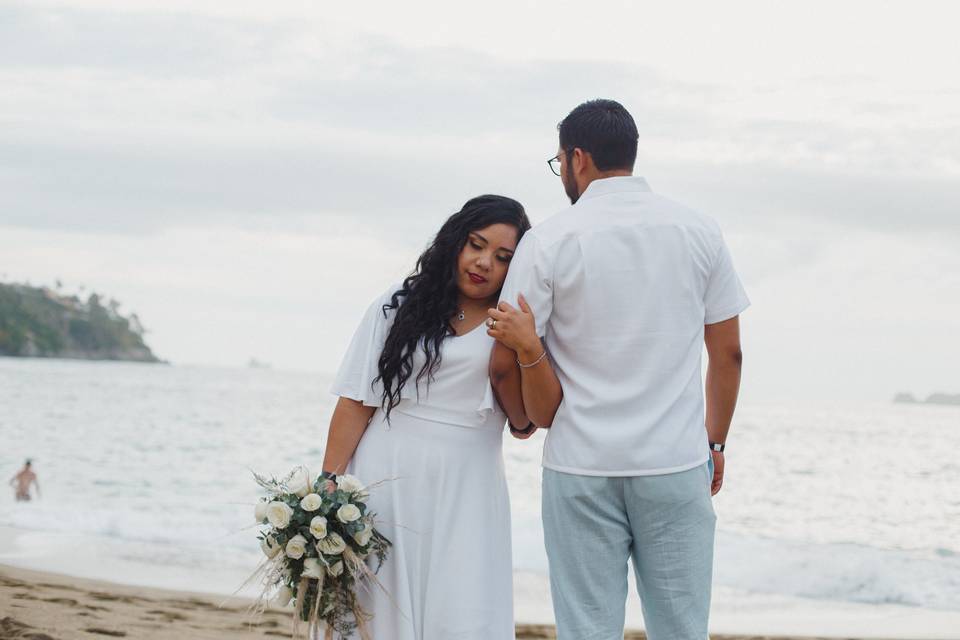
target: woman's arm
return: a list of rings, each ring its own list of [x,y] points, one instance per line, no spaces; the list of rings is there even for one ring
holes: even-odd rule
[[[523,348],[517,352],[517,357],[520,362],[526,365],[537,363],[530,366],[520,368],[522,383],[523,399],[527,414],[532,422],[541,428],[550,428],[563,397],[561,386],[551,363],[539,338],[536,347]]]
[[[531,309],[524,298],[519,296],[520,309],[515,309],[506,302],[501,302],[498,308],[489,310],[490,319],[496,323],[488,329],[488,334],[497,339],[499,343],[511,349],[518,362],[513,365],[519,370],[520,384],[524,410],[528,419],[541,428],[549,428],[552,423],[563,397],[561,386],[543,345],[536,333],[535,319]]]
[[[514,351],[498,341],[494,343],[491,355],[490,370],[490,378],[495,397],[503,410],[507,415],[511,425],[517,429],[524,429],[530,421],[526,415],[524,407],[520,367],[516,364],[516,355]],[[521,436],[514,433],[515,437],[523,439],[530,436]]]
[[[345,473],[348,463],[350,462],[376,408],[367,406],[360,402],[344,397],[340,397],[330,421],[326,449],[323,464],[323,471],[339,474]]]

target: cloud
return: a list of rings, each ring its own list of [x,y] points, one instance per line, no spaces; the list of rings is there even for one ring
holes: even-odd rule
[[[50,7],[42,8],[24,4],[0,6],[0,58],[6,68],[96,68],[127,71],[131,73],[153,75],[201,76],[221,72],[232,67],[254,65],[262,48],[282,39],[283,31],[275,22],[268,20],[251,21],[166,11],[111,11],[78,7]]]
[[[816,226],[827,222],[852,229],[904,232],[927,232],[933,230],[960,233],[960,193],[956,179],[945,177],[927,177],[896,174],[867,173],[801,168],[766,163],[760,164],[695,165],[691,164],[657,166],[656,173],[663,178],[654,181],[654,186],[672,193],[682,193],[686,202],[705,211],[714,211],[736,226],[747,227],[759,225],[772,233],[784,219]]]
[[[960,174],[960,126],[910,92],[891,98],[865,78],[837,86],[816,77],[798,86],[739,87],[681,81],[631,61],[509,60],[463,48],[406,46],[380,36],[328,37],[332,30],[281,16],[267,21],[243,17],[21,7],[0,9],[0,75],[7,97],[0,109],[0,223],[34,228],[138,234],[191,225],[288,230],[337,224],[341,219],[366,221],[374,235],[402,234],[408,242],[422,242],[444,216],[473,194],[497,191],[520,198],[537,220],[563,205],[562,193],[543,163],[556,147],[555,123],[578,101],[603,94],[620,98],[632,111],[642,132],[639,171],[653,178],[654,187],[740,225],[762,225],[771,218],[826,219],[861,228],[958,230],[960,202],[952,185]],[[796,111],[794,91],[817,95],[834,108],[806,116]],[[919,127],[910,118],[928,111],[936,115]]]

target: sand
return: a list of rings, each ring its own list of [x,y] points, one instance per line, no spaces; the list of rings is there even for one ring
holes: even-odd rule
[[[100,581],[0,566],[0,640],[71,640],[81,638],[131,638],[147,640],[216,640],[291,637],[291,613],[287,610],[269,610],[257,619],[251,619],[247,612],[250,601],[238,598],[225,598],[203,594],[126,586]],[[553,627],[548,625],[517,625],[517,640],[555,639]],[[729,640],[761,640],[770,636],[712,636]],[[643,632],[628,632],[625,638],[629,640],[644,638]]]

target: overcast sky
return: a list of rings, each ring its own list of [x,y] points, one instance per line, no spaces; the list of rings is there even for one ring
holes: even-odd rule
[[[563,189],[544,161],[556,152],[556,123],[577,103],[595,97],[615,97],[633,113],[641,133],[637,170],[657,190],[719,219],[754,304],[743,318],[746,359],[745,398],[758,401],[814,396],[885,400],[896,391],[960,390],[960,48],[955,32],[960,14],[949,2],[799,2],[659,3],[483,2],[465,10],[456,3],[265,3],[74,1],[0,3],[0,279],[91,289],[116,298],[142,318],[156,353],[178,364],[242,365],[252,356],[282,368],[332,371],[369,299],[402,277],[443,220],[471,196],[491,191],[521,199],[536,222],[565,206]]]

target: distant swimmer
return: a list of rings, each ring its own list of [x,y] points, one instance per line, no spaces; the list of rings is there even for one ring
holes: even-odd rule
[[[41,495],[36,473],[32,469],[32,462],[28,458],[23,467],[10,481],[9,485],[15,488],[15,499],[18,501],[27,501],[31,500],[30,488],[32,484],[36,487],[37,497]]]

